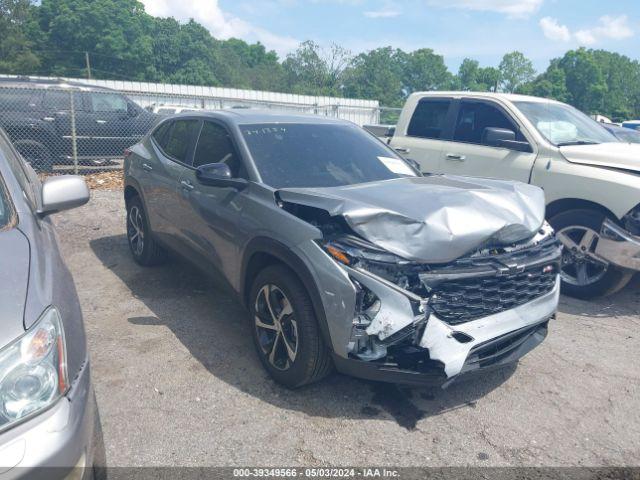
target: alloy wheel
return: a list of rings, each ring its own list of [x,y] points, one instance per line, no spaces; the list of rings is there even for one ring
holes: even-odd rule
[[[140,210],[137,206],[132,206],[129,212],[128,219],[128,227],[127,232],[130,245],[133,252],[136,256],[141,256],[144,249],[144,224],[142,214]]]
[[[281,371],[288,370],[293,364],[297,356],[299,342],[297,324],[291,303],[282,290],[275,285],[269,284],[263,286],[258,292],[255,302],[255,325],[258,342],[262,352],[271,366]]]
[[[557,237],[565,247],[563,253],[561,275],[562,279],[569,284],[576,286],[586,286],[594,284],[603,278],[609,269],[609,263],[597,256],[595,252],[600,236],[596,231],[588,227],[575,225],[576,226],[569,226],[558,231]]]

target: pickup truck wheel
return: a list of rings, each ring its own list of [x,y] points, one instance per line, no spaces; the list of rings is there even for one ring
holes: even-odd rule
[[[167,253],[165,249],[156,242],[149,227],[147,217],[140,197],[136,196],[127,201],[127,215],[126,226],[128,243],[135,262],[143,266],[152,266],[159,265],[165,262],[167,257]]]
[[[51,153],[45,145],[35,140],[15,140],[14,146],[26,161],[31,164],[34,169],[39,172],[51,172],[53,165]]]
[[[605,215],[595,210],[580,209],[561,212],[549,220],[564,248],[562,259],[561,277],[562,281],[562,292],[569,296],[582,299],[589,299],[600,296],[611,294],[621,289],[631,280],[633,273],[614,266],[594,255],[596,249]]]
[[[329,351],[322,338],[309,295],[299,279],[285,266],[276,265],[265,268],[257,276],[252,287],[250,297],[250,306],[253,328],[253,338],[260,361],[275,381],[289,388],[295,388],[318,381],[324,377],[331,371],[332,367]]]

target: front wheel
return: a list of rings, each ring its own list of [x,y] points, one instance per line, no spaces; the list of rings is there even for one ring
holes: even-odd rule
[[[605,215],[595,210],[581,209],[567,211],[557,214],[549,220],[564,248],[562,259],[561,276],[563,293],[576,298],[587,299],[614,293],[624,287],[631,280],[633,273],[614,266],[595,255]]]
[[[264,367],[276,381],[290,388],[295,388],[320,380],[330,372],[332,367],[329,351],[321,336],[312,303],[306,290],[299,279],[286,267],[278,265],[268,267],[259,273],[252,286],[250,310],[252,317],[254,341],[258,355]]]

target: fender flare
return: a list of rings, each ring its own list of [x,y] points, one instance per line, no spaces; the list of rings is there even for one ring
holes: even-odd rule
[[[247,245],[244,250],[239,282],[239,292],[243,305],[248,309],[248,297],[253,279],[247,278],[249,265],[256,254],[264,254],[273,257],[286,266],[301,280],[310,297],[323,339],[328,347],[333,351],[333,345],[329,331],[327,318],[321,298],[320,292],[310,271],[304,262],[285,245],[269,237],[254,237]]]

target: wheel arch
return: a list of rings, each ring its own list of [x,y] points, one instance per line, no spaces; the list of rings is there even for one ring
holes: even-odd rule
[[[254,277],[262,270],[272,265],[285,265],[303,284],[310,297],[314,311],[319,324],[320,331],[326,344],[333,349],[326,315],[319,291],[311,273],[306,264],[285,245],[273,239],[266,237],[257,237],[250,241],[245,250],[241,270],[239,294],[244,306],[248,309],[250,304],[249,297]]]
[[[600,204],[587,200],[575,198],[565,198],[556,200],[547,205],[546,210],[546,218],[549,219],[563,212],[570,210],[595,210],[612,219],[619,220],[617,216],[612,211]]]

